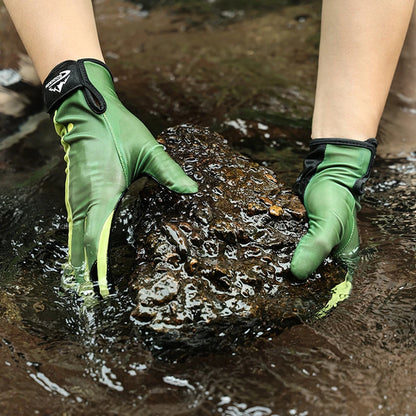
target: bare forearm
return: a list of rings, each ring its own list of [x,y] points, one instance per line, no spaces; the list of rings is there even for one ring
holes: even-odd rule
[[[375,136],[406,33],[415,0],[324,0],[323,4],[321,41],[317,88],[313,122],[312,137],[341,137],[362,140]]]
[[[54,66],[67,59],[92,58],[103,60],[101,49],[99,43],[93,12],[91,0],[61,0],[57,1],[45,0],[3,0],[6,6],[28,53],[31,57],[40,78],[43,81]]]

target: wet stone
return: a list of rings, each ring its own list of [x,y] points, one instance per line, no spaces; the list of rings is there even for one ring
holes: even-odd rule
[[[276,205],[272,205],[269,209],[270,216],[271,215],[275,217],[278,217],[282,215],[283,214],[283,210],[282,207]]]
[[[332,263],[324,265],[306,282],[299,282],[290,273],[290,260],[297,243],[306,230],[306,215],[301,203],[281,178],[276,178],[273,172],[232,151],[221,136],[208,130],[185,125],[167,130],[159,138],[169,153],[199,185],[198,193],[191,195],[177,195],[149,180],[138,192],[139,217],[133,225],[134,242],[137,258],[129,277],[117,275],[117,255],[110,259],[116,285],[127,284],[136,305],[132,315],[135,324],[159,342],[171,343],[208,348],[243,339],[251,334],[277,331],[311,317],[329,301],[331,288],[343,280],[344,271]],[[118,253],[118,248],[112,248],[111,253]]]

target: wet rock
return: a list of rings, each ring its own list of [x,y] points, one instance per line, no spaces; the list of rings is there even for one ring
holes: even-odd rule
[[[299,282],[290,274],[289,265],[294,248],[306,229],[306,214],[300,202],[292,193],[282,178],[276,178],[272,171],[230,150],[223,137],[208,130],[185,125],[165,131],[159,138],[172,156],[200,186],[196,195],[177,195],[148,180],[139,195],[139,218],[135,221],[133,233],[137,260],[127,282],[136,304],[132,315],[139,328],[165,342],[183,342],[188,345],[210,346],[245,337],[249,334],[276,331],[312,316],[328,301],[331,288],[343,279],[344,272],[332,264],[327,264],[306,282]],[[126,283],[117,273],[118,265],[117,258],[113,258],[113,273],[119,286]],[[113,256],[117,257],[117,249],[113,249]]]

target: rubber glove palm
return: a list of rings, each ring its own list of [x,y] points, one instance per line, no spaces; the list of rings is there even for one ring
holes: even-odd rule
[[[122,105],[115,92],[111,74],[106,66],[100,61],[87,59],[78,61],[66,61],[54,68],[44,83],[44,96],[49,112],[54,115],[54,124],[65,151],[66,171],[65,197],[69,227],[68,241],[69,251],[69,275],[74,276],[78,291],[92,288],[91,278],[98,280],[98,286],[101,296],[106,296],[109,292],[107,281],[107,255],[110,230],[114,211],[125,190],[138,176],[148,175],[171,190],[180,193],[195,193],[198,185],[185,174],[177,163],[172,160],[143,124]]]
[[[359,237],[357,226],[356,215],[360,208],[359,200],[363,192],[363,187],[369,176],[375,156],[377,143],[375,139],[370,139],[364,142],[344,139],[314,139],[311,143],[311,150],[304,162],[304,169],[295,184],[295,191],[303,200],[309,219],[309,228],[307,233],[300,241],[294,253],[291,264],[292,273],[300,279],[306,279],[322,262],[334,248],[334,255],[348,266],[353,264],[358,255]]]

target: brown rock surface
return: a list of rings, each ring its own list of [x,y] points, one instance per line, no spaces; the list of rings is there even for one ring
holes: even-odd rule
[[[176,195],[149,181],[139,193],[140,218],[133,223],[137,261],[130,276],[129,287],[137,304],[132,314],[137,325],[148,333],[154,333],[168,341],[181,341],[197,344],[207,344],[244,337],[250,333],[263,333],[278,330],[312,316],[328,301],[331,288],[342,280],[344,272],[328,263],[306,282],[298,282],[290,275],[289,267],[291,256],[298,240],[305,231],[306,217],[304,209],[299,200],[273,172],[230,150],[223,137],[208,130],[187,126],[167,129],[159,138],[168,151],[199,184],[199,192],[194,195]],[[121,262],[114,249],[113,273]]]

